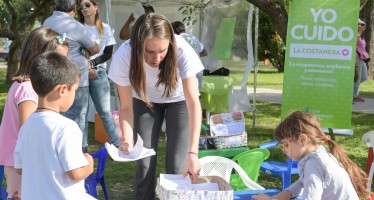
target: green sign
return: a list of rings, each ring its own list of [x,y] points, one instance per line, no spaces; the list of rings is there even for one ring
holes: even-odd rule
[[[220,23],[220,24],[215,41],[214,45],[213,54],[214,58],[218,60],[229,60],[231,55],[231,51],[233,39],[234,31],[235,27],[236,19],[235,17],[231,18],[223,18]]]
[[[287,38],[284,79],[282,101],[282,118],[286,117],[290,112],[297,110],[306,110],[316,115],[320,118],[322,126],[328,128],[351,128],[351,122],[352,104],[354,77],[354,68],[356,56],[356,47],[358,24],[359,1],[345,0],[292,0],[290,4]]]

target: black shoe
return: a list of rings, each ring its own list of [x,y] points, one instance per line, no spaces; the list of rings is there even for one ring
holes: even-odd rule
[[[82,152],[84,153],[88,153],[88,148],[86,147],[82,147]]]

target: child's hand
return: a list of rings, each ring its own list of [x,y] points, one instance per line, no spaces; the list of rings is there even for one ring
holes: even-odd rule
[[[89,163],[89,166],[93,166],[92,167],[93,170],[94,162],[93,157],[89,154],[88,153],[84,153],[85,158],[86,158]]]
[[[252,200],[270,200],[273,199],[269,196],[265,194],[260,193],[257,195],[252,195]]]

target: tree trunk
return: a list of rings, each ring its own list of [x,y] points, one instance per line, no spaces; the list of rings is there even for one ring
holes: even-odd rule
[[[12,78],[17,71],[18,71],[19,65],[19,57],[18,52],[20,49],[21,43],[20,39],[15,39],[10,46],[9,51],[9,56],[7,70],[6,74],[6,78],[5,82],[7,83],[11,83],[12,79]]]
[[[364,7],[360,12],[360,16],[363,16],[361,17],[366,23],[366,29],[364,33],[365,41],[367,41],[367,49],[369,54],[372,59],[374,58],[374,10],[374,5],[372,1],[368,1]],[[371,60],[368,64],[368,80],[372,80],[374,76],[374,62],[372,61]]]
[[[283,1],[279,0],[246,0],[250,3],[257,7],[269,16],[269,18],[275,29],[282,39],[285,44],[286,42],[287,32],[288,14],[285,8]]]

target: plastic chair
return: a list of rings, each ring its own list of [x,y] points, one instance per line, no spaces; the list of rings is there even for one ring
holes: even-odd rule
[[[6,200],[8,195],[6,191],[6,188],[2,188],[2,183],[4,175],[4,166],[2,165],[0,165],[0,181],[1,179],[0,183],[0,187],[1,191],[0,190],[1,194],[0,199]]]
[[[109,200],[108,199],[107,191],[104,179],[104,172],[108,153],[105,147],[106,146],[102,146],[96,153],[91,155],[93,158],[98,160],[97,168],[96,173],[93,173],[88,176],[85,180],[85,188],[90,195],[96,198],[98,198],[97,191],[97,185],[100,184],[102,188],[104,194],[105,200]]]
[[[298,161],[293,161],[293,160],[289,158],[288,157],[286,162],[272,161],[264,161],[261,165],[261,166],[260,170],[263,172],[273,176],[277,176],[282,178],[282,191],[291,185],[291,175],[296,173],[297,175],[298,171],[297,167]],[[267,149],[276,147],[279,143],[277,140],[271,142],[259,145],[259,148],[267,148]]]
[[[219,176],[226,180],[229,184],[231,174],[233,169],[237,172],[244,183],[247,187],[253,190],[264,190],[264,188],[250,179],[242,168],[235,162],[234,161],[224,157],[216,156],[205,156],[207,157],[200,158],[201,168],[200,175],[207,176]]]
[[[242,167],[244,171],[245,171],[249,178],[256,182],[258,181],[258,177],[260,170],[261,165],[265,159],[266,160],[270,155],[270,153],[268,149],[262,148],[256,148],[258,149],[254,149],[243,152],[233,158],[232,160],[238,163],[240,167]],[[230,184],[233,186],[234,190],[243,190],[248,189],[242,180],[239,178],[238,174],[233,174],[231,177]]]
[[[366,171],[367,174],[369,179],[368,186],[368,191],[371,192],[372,178],[373,178],[374,168],[373,162],[374,154],[374,148],[373,150],[374,144],[374,131],[370,131],[370,132],[365,133],[362,138],[362,141],[369,147],[368,150],[368,158],[367,162]]]

